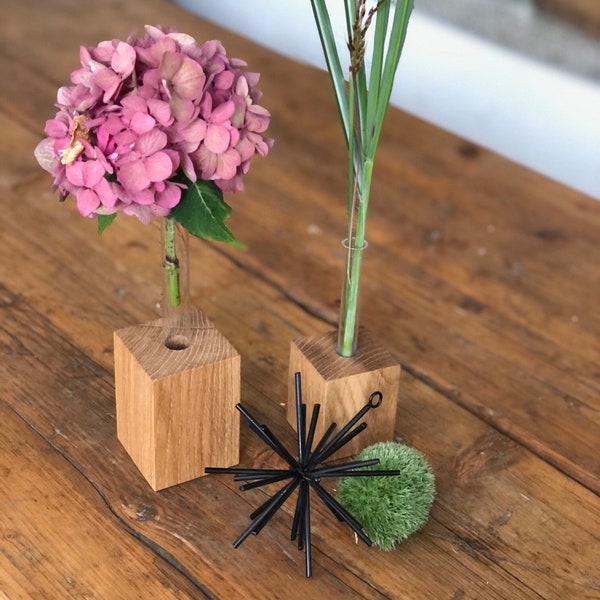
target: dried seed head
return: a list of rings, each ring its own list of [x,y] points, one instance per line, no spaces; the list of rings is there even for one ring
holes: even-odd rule
[[[365,39],[367,31],[371,24],[374,15],[385,0],[380,0],[367,11],[366,6],[368,0],[358,0],[355,10],[355,13],[351,35],[347,45],[350,52],[350,71],[355,73],[359,70],[364,58],[365,48]]]

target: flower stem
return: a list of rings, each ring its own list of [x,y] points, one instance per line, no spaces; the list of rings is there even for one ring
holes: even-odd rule
[[[328,69],[332,82],[348,150],[349,175],[348,214],[347,256],[339,320],[337,353],[348,358],[354,355],[357,347],[359,283],[363,251],[366,246],[365,235],[366,218],[375,156],[383,121],[390,97],[395,74],[404,43],[413,0],[378,0],[369,7],[367,0],[344,0],[348,38],[347,47],[350,51],[349,81],[346,85],[325,0],[311,0],[312,6]],[[375,24],[375,33],[370,57],[371,69],[368,75],[365,61],[366,34],[373,20]]]
[[[353,198],[351,207],[352,213],[348,219],[347,238],[344,242],[347,251],[345,273],[343,285],[338,327],[337,353],[344,357],[352,357],[356,352],[358,337],[358,317],[360,282],[363,253],[368,244],[365,238],[367,212],[373,168],[373,160],[366,160],[357,162],[352,192]]]
[[[163,237],[164,259],[163,266],[166,276],[166,298],[162,300],[168,303],[170,307],[177,308],[181,303],[180,276],[180,267],[176,252],[175,233],[176,224],[174,219],[170,217],[165,217],[163,232]]]

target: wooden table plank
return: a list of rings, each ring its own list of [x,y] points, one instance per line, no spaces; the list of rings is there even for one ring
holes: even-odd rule
[[[118,588],[120,599],[159,596],[162,598],[209,598],[200,587],[192,584],[189,580],[132,535],[126,524],[106,505],[91,481],[86,479],[45,439],[29,426],[2,400],[0,404],[0,473],[2,481],[0,488],[0,593],[13,600],[28,598],[55,599],[93,597],[110,598]]]
[[[396,552],[387,554],[354,546],[350,535],[320,511],[315,528],[315,568],[324,591],[372,598],[361,589],[361,581],[367,581],[385,597],[393,597],[396,589],[417,594],[419,589],[438,590],[438,594],[463,591],[469,597],[507,597],[507,590],[519,590],[519,597],[577,597],[581,593],[592,594],[599,584],[595,570],[599,556],[600,513],[596,497],[416,380],[408,380],[399,416],[399,429],[406,440],[426,452],[438,476],[438,498],[430,522],[422,534],[409,541]],[[3,360],[2,378],[18,369],[23,383],[2,390],[2,395],[59,448],[98,487],[124,521],[167,551],[222,597],[235,593],[267,594],[266,585],[283,585],[282,577],[301,575],[295,586],[303,586],[301,560],[286,540],[289,523],[279,518],[255,540],[235,552],[228,544],[243,527],[249,511],[260,502],[261,494],[241,495],[219,478],[209,477],[157,494],[152,493],[115,439],[111,374],[92,363],[22,300],[4,308],[3,347],[14,348]],[[282,407],[254,391],[261,380],[244,380],[244,401],[262,416],[282,421]],[[269,459],[245,431],[243,437],[243,464],[263,463]],[[578,560],[565,564],[564,557],[574,545],[578,547]],[[255,573],[237,582],[238,573]],[[269,565],[277,564],[277,573],[271,573]],[[351,586],[341,589],[338,579]],[[312,581],[306,591],[319,587]]]
[[[336,589],[343,568],[354,574],[353,584],[342,593],[369,598],[362,587],[367,580],[384,596],[393,597],[394,589],[418,591],[428,568],[433,577],[425,582],[431,590],[464,592],[469,597],[505,597],[506,590],[518,589],[521,597],[537,597],[531,590],[561,590],[565,596],[596,587],[594,573],[599,522],[597,498],[417,381],[405,378],[397,430],[411,443],[424,450],[433,462],[440,492],[432,520],[423,534],[390,556],[354,547],[351,539],[324,515],[315,528],[316,566],[321,581],[325,568],[335,579],[325,579],[325,590]],[[238,497],[229,482],[207,478],[158,494],[151,493],[115,439],[112,375],[104,341],[86,338],[88,347],[83,353],[77,346],[80,324],[68,318],[69,312],[79,313],[95,297],[96,315],[104,329],[115,318],[108,309],[114,298],[93,284],[111,278],[111,248],[91,235],[77,237],[82,225],[75,218],[65,219],[62,244],[50,243],[45,258],[41,254],[33,261],[41,267],[32,293],[14,276],[11,283],[21,290],[18,296],[9,290],[4,290],[2,346],[5,350],[0,381],[11,381],[9,374],[19,372],[22,376],[1,391],[45,436],[57,438],[55,443],[101,488],[116,512],[190,568],[200,580],[209,582],[220,593],[267,593],[252,577],[232,588],[209,577],[216,568],[229,583],[236,575],[225,564],[234,560],[236,569],[266,573],[256,562],[256,544],[234,552],[228,544],[243,527],[248,512],[260,502],[260,494]],[[210,282],[208,292],[218,298],[220,322],[245,358],[243,400],[286,436],[282,408],[277,400],[285,397],[285,360],[280,349],[292,337],[299,310],[244,272],[209,245],[201,244],[207,262],[220,273],[225,282]],[[41,309],[45,299],[69,292],[68,279],[82,278],[86,263],[61,275],[50,265],[64,263],[77,247],[82,255],[102,258],[94,266],[95,278],[85,282],[79,292],[45,317],[29,305],[28,295]],[[292,552],[286,539],[288,524],[281,518],[259,543],[267,559],[292,578],[302,573],[300,558]],[[125,285],[133,298],[146,295],[151,269],[141,278],[130,271],[125,274]],[[243,437],[244,465],[268,459],[245,430]],[[555,570],[572,543],[583,547],[578,563]],[[47,228],[57,213],[55,206],[46,205],[39,223]],[[32,249],[35,233],[18,236]],[[239,330],[239,322],[251,323],[252,335]],[[408,562],[395,578],[385,573],[398,571],[397,560]],[[137,224],[125,221],[120,227],[137,233]],[[155,516],[141,523],[133,516],[141,513]],[[100,357],[103,366],[89,359],[87,353]],[[264,357],[279,357],[265,368]],[[261,338],[262,354],[256,352],[256,341]],[[13,249],[18,241],[8,238]],[[10,232],[3,226],[3,239]],[[546,563],[538,563],[543,552]],[[103,463],[110,456],[110,468]]]
[[[302,558],[289,541],[289,506],[260,535],[234,550],[229,543],[247,523],[248,513],[264,499],[264,491],[239,492],[228,477],[206,477],[156,494],[150,490],[115,438],[111,330],[152,318],[159,290],[158,231],[122,217],[99,239],[93,221],[81,220],[71,202],[59,206],[32,155],[55,92],[77,63],[76,46],[127,34],[145,22],[172,23],[202,39],[220,36],[228,49],[261,71],[265,103],[273,113],[272,134],[277,140],[269,159],[254,163],[245,195],[234,197],[231,227],[250,247],[245,253],[192,239],[192,299],[242,353],[243,402],[291,445],[291,432],[284,419],[289,341],[298,335],[324,331],[334,325],[342,251],[345,169],[341,136],[326,75],[287,61],[159,0],[140,3],[100,2],[91,9],[68,0],[4,2],[11,19],[0,22],[0,74],[7,83],[0,98],[0,191],[0,411],[12,416],[2,449],[30,440],[20,463],[33,490],[63,498],[48,479],[65,480],[78,494],[72,510],[75,525],[110,520],[98,557],[112,548],[144,556],[138,575],[171,582],[170,593],[183,598],[202,589],[216,597],[473,598],[600,598],[599,560],[600,514],[598,464],[598,230],[600,213],[595,202],[394,110],[383,135],[373,198],[363,320],[405,365],[396,434],[426,453],[436,472],[439,492],[426,528],[390,554],[364,548],[319,506],[314,509],[314,580],[304,580]],[[73,546],[67,543],[48,558],[52,528],[31,502],[25,511],[14,510],[19,492],[0,484],[0,500],[33,552],[42,556],[34,584],[52,594],[60,587],[60,564],[74,564]],[[31,589],[23,556],[14,554],[7,536],[0,533],[1,593],[25,596]],[[274,457],[242,426],[242,464],[268,466]],[[100,596],[103,584],[78,573],[92,592]],[[32,539],[28,527],[45,530],[40,539]],[[49,53],[38,51],[44,39],[52,40]]]

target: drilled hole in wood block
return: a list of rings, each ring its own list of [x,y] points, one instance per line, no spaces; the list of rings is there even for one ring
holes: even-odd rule
[[[164,343],[165,347],[171,350],[184,350],[190,346],[190,340],[187,336],[180,334],[175,334],[167,337]]]

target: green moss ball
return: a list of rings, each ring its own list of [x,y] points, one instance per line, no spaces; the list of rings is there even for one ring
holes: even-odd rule
[[[400,470],[400,476],[364,477],[352,477],[340,478],[338,485],[337,500],[353,517],[357,519],[373,543],[385,551],[393,550],[394,546],[422,527],[427,520],[435,492],[435,484],[434,475],[424,455],[414,448],[393,442],[380,442],[366,448],[355,458],[358,460],[379,459],[380,464],[367,468],[375,470]]]

